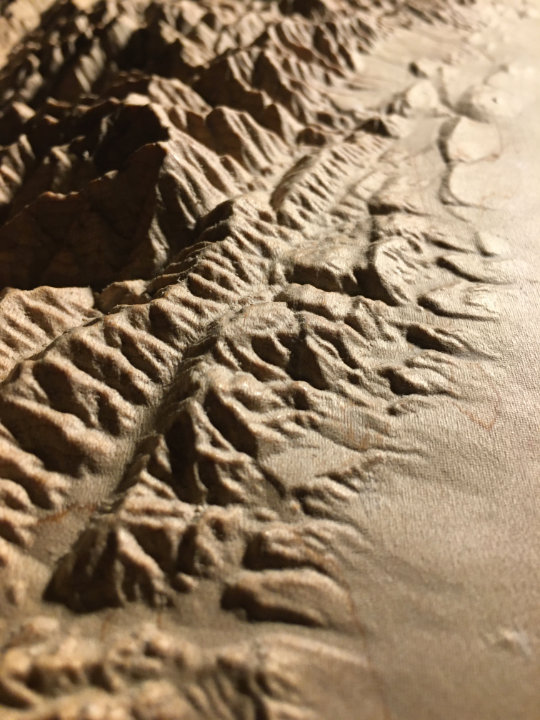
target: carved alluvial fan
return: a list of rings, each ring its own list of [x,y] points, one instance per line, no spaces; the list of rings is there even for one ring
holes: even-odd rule
[[[540,181],[538,7],[536,2],[356,0],[97,0],[0,0],[0,637],[0,718],[8,720],[483,720],[540,718],[538,633],[540,590],[535,574],[539,557],[537,420],[540,402],[536,386],[540,339],[531,308],[538,308],[537,186]]]

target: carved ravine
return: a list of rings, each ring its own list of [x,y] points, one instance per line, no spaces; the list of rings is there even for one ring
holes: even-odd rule
[[[540,3],[528,1],[346,0],[0,0],[0,719],[15,720],[536,720],[540,717],[539,309],[540,247]]]

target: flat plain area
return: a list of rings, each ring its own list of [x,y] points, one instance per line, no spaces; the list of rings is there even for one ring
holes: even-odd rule
[[[540,6],[538,2],[466,3],[332,0],[265,2],[34,2],[0,2],[0,719],[15,720],[537,720],[540,716],[540,387],[538,382],[540,350]]]

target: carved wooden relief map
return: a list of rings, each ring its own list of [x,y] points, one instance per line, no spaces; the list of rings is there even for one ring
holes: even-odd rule
[[[0,0],[0,720],[540,720],[540,360],[540,3],[536,0],[282,0]]]

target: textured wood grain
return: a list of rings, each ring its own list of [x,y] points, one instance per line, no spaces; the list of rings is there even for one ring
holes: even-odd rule
[[[538,460],[538,237],[540,167],[538,13],[534,3],[321,0],[164,2],[33,3],[17,0],[0,6],[0,358],[0,599],[3,652],[0,667],[0,717],[12,720],[147,720],[214,719],[323,720],[524,719],[540,717]]]

